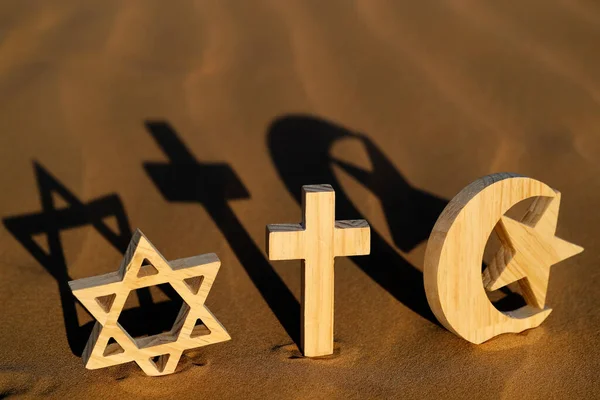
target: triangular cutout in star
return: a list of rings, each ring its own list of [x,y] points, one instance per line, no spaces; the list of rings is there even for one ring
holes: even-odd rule
[[[197,319],[190,335],[191,338],[202,336],[210,335],[211,333],[210,329],[203,323],[201,319]]]
[[[63,195],[63,194],[55,190],[54,189],[51,193],[52,201],[53,206],[55,209],[66,208],[70,207],[71,205]]]
[[[123,353],[125,351],[124,350],[120,344],[112,337],[111,337],[108,342],[103,354],[104,357],[111,356]]]
[[[204,279],[204,276],[197,276],[199,277],[195,277],[184,279],[184,282],[188,288],[194,295],[198,294],[199,290]]]
[[[169,359],[170,355],[171,354],[165,354],[163,355],[156,356],[150,358],[150,362],[154,365],[158,372],[162,373],[164,370]]]
[[[32,241],[39,247],[39,249],[45,253],[45,255],[50,255],[50,250],[48,240],[48,235],[45,233],[38,233],[40,234],[35,234],[31,236]]]
[[[138,278],[154,275],[158,274],[158,270],[148,259],[144,258],[144,259],[137,275]]]
[[[109,313],[114,301],[116,297],[116,294],[109,294],[111,295],[100,296],[95,299],[99,306],[107,313]]]
[[[101,221],[110,231],[114,233],[119,231],[119,222],[116,216],[114,215],[109,215],[109,216],[102,218]]]

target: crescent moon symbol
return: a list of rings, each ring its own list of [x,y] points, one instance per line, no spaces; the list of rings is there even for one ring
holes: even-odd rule
[[[482,278],[481,268],[484,250],[489,237],[498,222],[505,219],[504,214],[516,203],[531,197],[542,197],[545,201],[535,202],[529,212],[529,222],[544,221],[536,226],[531,226],[511,220],[513,225],[521,226],[524,234],[513,238],[520,241],[531,240],[529,233],[541,236],[533,244],[537,246],[540,238],[542,243],[539,249],[524,247],[531,257],[520,255],[520,265],[515,268],[527,267],[526,272],[536,272],[527,278],[532,281],[541,268],[539,260],[546,261],[548,274],[550,265],[584,250],[554,236],[561,194],[540,181],[514,174],[501,173],[481,178],[463,189],[446,207],[436,222],[429,240],[425,256],[424,283],[429,304],[439,321],[448,329],[466,340],[478,344],[502,333],[519,332],[539,326],[551,312],[550,308],[544,306],[547,279],[532,290],[530,296],[524,296],[529,304],[512,312],[505,313],[496,309],[487,297]],[[522,279],[527,275],[510,272],[505,268],[506,275],[513,275],[512,281]],[[534,293],[543,300],[536,303]],[[553,219],[554,223],[547,221]]]

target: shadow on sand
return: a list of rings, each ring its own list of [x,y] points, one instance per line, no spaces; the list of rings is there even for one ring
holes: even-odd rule
[[[270,127],[267,140],[272,160],[282,180],[297,202],[301,204],[301,185],[325,183],[331,184],[336,192],[336,215],[344,219],[360,219],[364,218],[345,192],[333,170],[336,164],[379,198],[395,245],[403,251],[408,251],[427,239],[432,227],[448,201],[411,186],[372,140],[366,136],[318,118],[306,115],[290,115],[276,119]],[[398,300],[418,314],[432,322],[438,324],[428,305],[423,286],[423,274],[404,259],[376,230],[371,227],[371,256],[350,258],[357,266]],[[372,166],[372,171],[361,169],[331,156],[331,148],[337,141],[349,138],[359,140],[366,150]]]
[[[148,131],[167,157],[169,162],[144,162],[144,168],[165,199],[171,202],[189,202],[201,204],[213,220],[229,244],[235,255],[266,302],[293,341],[299,344],[300,334],[300,306],[293,294],[268,261],[262,251],[253,240],[242,224],[229,204],[230,200],[250,198],[250,194],[231,167],[223,163],[205,163],[195,158],[169,123],[162,121],[147,121],[146,126]]]
[[[5,218],[3,222],[6,228],[57,282],[62,308],[67,340],[73,354],[80,357],[94,325],[94,320],[81,326],[76,309],[76,301],[67,283],[71,280],[60,235],[61,231],[79,227],[91,226],[118,251],[124,254],[131,236],[131,231],[126,213],[120,198],[114,194],[108,195],[84,204],[55,177],[38,163],[33,163],[39,192],[42,210],[38,212]],[[125,321],[129,333],[134,337],[154,334],[155,330],[167,326],[177,313],[181,304],[177,300],[176,293],[169,285],[161,285],[161,289],[172,301],[154,303],[148,287],[136,291],[140,306],[123,311],[119,321]],[[117,232],[113,231],[104,221],[112,217],[116,218]],[[35,239],[38,235],[45,235],[47,242],[47,248],[42,247]],[[63,207],[56,207],[54,195],[60,196],[67,205]]]

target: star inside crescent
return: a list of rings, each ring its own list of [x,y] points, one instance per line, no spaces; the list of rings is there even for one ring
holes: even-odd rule
[[[483,273],[483,283],[485,288],[490,291],[496,290],[518,280],[524,298],[527,303],[540,309],[544,309],[551,265],[559,262],[582,252],[583,248],[555,236],[560,202],[560,193],[556,192],[556,197],[538,197],[520,222],[503,215],[495,229],[501,243],[501,247]]]
[[[71,289],[76,297],[97,320],[82,357],[87,368],[94,369],[135,361],[147,375],[164,375],[174,372],[184,350],[230,340],[230,335],[204,304],[220,266],[220,262],[216,254],[206,254],[168,262],[138,229],[134,234],[118,271],[103,275],[69,282]],[[139,338],[134,338],[117,322],[130,291],[159,284],[169,283],[184,301],[179,313],[171,330],[162,334]]]

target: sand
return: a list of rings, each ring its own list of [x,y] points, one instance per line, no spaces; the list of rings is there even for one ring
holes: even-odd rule
[[[591,398],[599,396],[600,334],[598,249],[600,245],[600,73],[600,4],[584,0],[480,2],[472,1],[207,1],[185,2],[150,1],[54,2],[23,0],[0,3],[0,212],[0,395],[64,398],[287,398]],[[583,254],[553,266],[547,301],[554,311],[541,327],[519,334],[506,334],[476,347],[437,325],[425,300],[421,271],[428,233],[447,201],[477,177],[500,171],[517,172],[543,181],[563,192],[558,235],[587,248]],[[206,303],[228,330],[234,340],[186,352],[176,375],[148,379],[134,363],[101,370],[85,370],[80,355],[92,325],[90,316],[72,299],[66,281],[117,270],[131,232],[139,227],[169,260],[216,251],[223,265]],[[336,259],[335,356],[320,361],[297,357],[300,261],[268,262],[264,256],[265,224],[299,221],[301,184],[330,183],[336,188],[338,219],[367,218],[373,229],[373,256]],[[154,309],[130,325],[142,335],[155,320],[174,318],[172,301],[155,289],[132,297],[131,307],[141,304]]]

